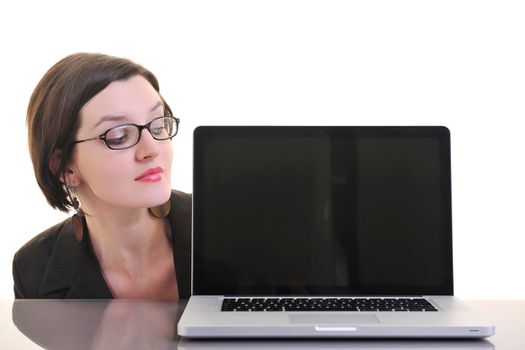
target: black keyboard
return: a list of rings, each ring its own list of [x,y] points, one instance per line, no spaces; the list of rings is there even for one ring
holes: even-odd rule
[[[424,298],[277,298],[274,297],[270,298],[227,298],[223,299],[221,311],[232,311],[236,312],[249,311],[255,312],[260,311],[342,311],[371,312],[377,311],[382,312],[417,312],[438,311],[435,307]]]

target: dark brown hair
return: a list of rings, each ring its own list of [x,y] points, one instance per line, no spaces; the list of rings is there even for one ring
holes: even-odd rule
[[[111,82],[126,80],[133,76],[139,75],[148,80],[158,93],[159,83],[155,76],[147,69],[127,59],[100,54],[86,53],[76,53],[62,59],[49,69],[37,85],[31,96],[27,112],[27,120],[29,149],[37,182],[48,202],[52,207],[66,212],[73,207],[65,185],[60,181],[60,176],[65,173],[71,158],[75,137],[80,126],[79,111],[89,100],[108,86]],[[52,171],[50,167],[50,160],[55,150],[61,151],[56,170]],[[162,98],[166,115],[172,115],[171,109]]]

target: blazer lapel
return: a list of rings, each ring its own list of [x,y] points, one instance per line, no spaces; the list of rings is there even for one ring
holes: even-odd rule
[[[39,293],[43,298],[113,298],[99,270],[96,262],[90,252],[89,243],[89,235],[85,234],[81,242],[77,241],[73,233],[71,217],[66,222],[58,236],[41,282]]]
[[[75,280],[66,296],[69,299],[87,299],[91,298],[102,299],[112,299],[113,297],[101,273],[97,263],[91,258],[86,264],[76,280]]]

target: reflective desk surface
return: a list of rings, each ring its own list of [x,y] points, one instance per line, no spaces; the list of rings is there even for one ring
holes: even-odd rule
[[[90,300],[74,301],[52,300],[0,300],[0,347],[8,349],[141,349],[335,349],[525,349],[525,300],[507,301],[465,301],[473,310],[487,315],[496,325],[496,334],[484,340],[312,340],[193,340],[179,338],[176,333],[176,326],[185,306],[185,300],[177,303],[131,300]]]

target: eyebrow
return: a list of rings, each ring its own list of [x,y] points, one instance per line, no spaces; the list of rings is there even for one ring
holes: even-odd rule
[[[107,116],[103,116],[95,125],[94,128],[95,128],[104,122],[111,121],[120,121],[125,120],[128,118],[126,116],[120,115],[105,115]],[[162,101],[158,101],[150,110],[150,112],[152,112],[164,104],[163,103]]]

